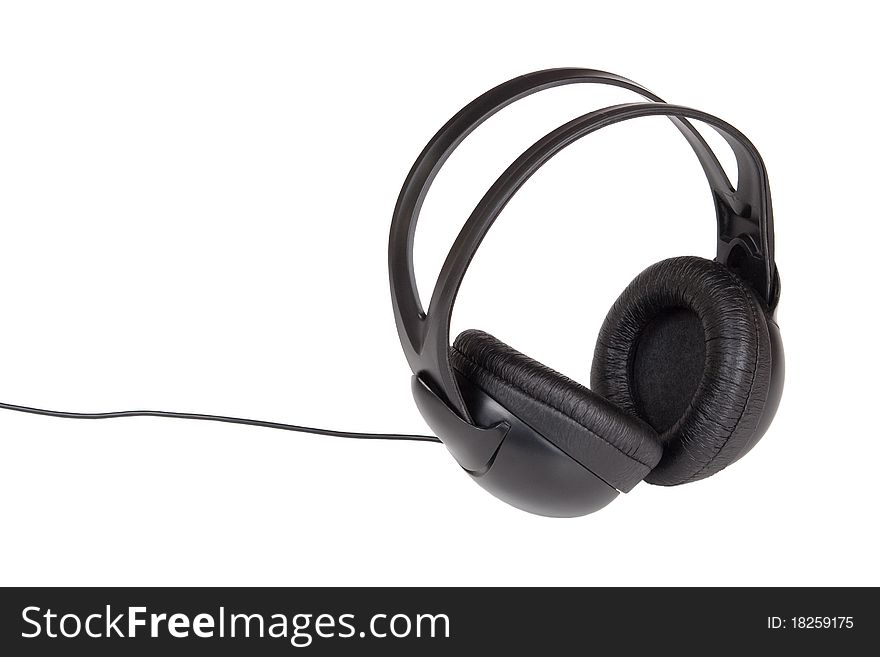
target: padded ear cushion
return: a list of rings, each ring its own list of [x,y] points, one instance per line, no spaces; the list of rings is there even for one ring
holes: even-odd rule
[[[741,455],[755,431],[768,397],[770,376],[770,341],[765,312],[756,296],[741,279],[720,264],[697,257],[681,257],[662,261],[641,272],[617,299],[602,326],[595,351],[591,379],[593,389],[629,413],[648,422],[658,432],[665,451],[660,462],[646,479],[650,484],[675,485],[705,478],[723,469]]]
[[[470,330],[461,333],[450,349],[450,361],[455,370],[560,449],[615,488],[627,491],[644,478],[659,461],[662,451],[655,432],[646,423],[624,412],[581,385],[517,351],[485,332]]]

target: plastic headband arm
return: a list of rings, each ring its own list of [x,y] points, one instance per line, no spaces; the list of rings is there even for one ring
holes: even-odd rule
[[[752,203],[735,214],[730,203],[726,214],[719,211],[719,233],[726,226],[753,221],[757,230],[742,233],[746,237],[731,241],[742,245],[748,257],[758,260],[765,270],[767,286],[759,291],[765,299],[773,300],[772,225],[769,185],[765,168],[759,153],[747,138],[732,126],[714,116],[689,108],[659,103],[634,103],[605,108],[570,121],[547,135],[522,154],[500,177],[479,203],[460,232],[440,272],[427,314],[418,309],[416,314],[410,314],[411,307],[405,308],[393,282],[401,276],[399,259],[401,251],[395,253],[395,230],[391,230],[392,289],[402,342],[406,343],[409,333],[415,333],[418,341],[411,344],[406,354],[415,353],[410,363],[414,372],[436,388],[458,411],[464,419],[470,419],[448,361],[449,325],[453,304],[465,273],[478,247],[494,221],[515,193],[535,171],[561,150],[575,141],[603,127],[636,117],[660,115],[681,119],[694,119],[707,123],[722,135],[734,151],[739,169],[740,191],[746,190],[755,197]],[[703,141],[689,138],[702,163],[713,157]],[[706,171],[717,202],[725,198],[715,185],[717,181]],[[411,236],[406,246],[407,259],[405,264],[411,276]],[[727,245],[723,251],[719,246],[719,260],[725,262],[733,247]],[[690,126],[682,120],[677,125]],[[716,209],[723,205],[716,202]]]

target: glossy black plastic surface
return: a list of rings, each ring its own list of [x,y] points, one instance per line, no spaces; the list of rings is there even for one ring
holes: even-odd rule
[[[535,514],[552,517],[573,517],[585,515],[601,509],[617,497],[618,491],[556,447],[476,387],[461,378],[460,385],[477,426],[466,423],[415,375],[412,380],[412,389],[417,405],[429,426],[435,431],[459,463],[476,483],[501,500],[518,508]]]

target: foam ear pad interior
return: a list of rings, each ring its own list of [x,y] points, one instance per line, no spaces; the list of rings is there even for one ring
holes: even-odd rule
[[[718,263],[695,257],[682,257],[662,261],[641,272],[615,302],[601,329],[595,350],[591,379],[592,389],[634,416],[643,419],[657,431],[664,449],[662,460],[646,479],[650,484],[675,485],[705,478],[726,467],[740,456],[755,431],[768,397],[770,377],[770,341],[765,312],[756,296],[740,278]]]
[[[583,386],[517,351],[485,332],[470,330],[461,333],[450,349],[450,361],[455,370],[560,449],[615,488],[627,491],[644,478],[659,461],[662,451],[655,431],[643,421],[623,411]]]

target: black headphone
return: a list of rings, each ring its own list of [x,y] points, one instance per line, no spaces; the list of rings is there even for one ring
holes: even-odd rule
[[[774,254],[773,220],[768,179],[762,158],[751,142],[733,126],[705,112],[669,104],[632,80],[597,70],[568,68],[539,71],[507,81],[472,101],[446,123],[421,152],[404,183],[391,221],[389,263],[393,309],[401,343],[413,374],[412,389],[419,411],[464,470],[487,491],[515,507],[540,515],[570,517],[595,512],[642,480],[667,487],[706,478],[744,456],[765,433],[779,406],[784,378],[783,349],[775,315],[780,289]],[[716,260],[685,256],[662,261],[641,272],[616,300],[599,332],[591,374],[591,390],[522,354],[487,333],[468,329],[449,346],[450,317],[460,284],[481,241],[508,201],[533,173],[566,146],[603,127],[633,118],[658,115],[668,116],[691,145],[707,177],[715,205],[718,232]],[[612,106],[580,116],[544,136],[511,164],[481,199],[455,240],[436,282],[427,312],[423,310],[416,287],[413,264],[413,241],[420,208],[433,179],[453,150],[479,125],[508,104],[538,91],[571,83],[600,83],[631,89],[650,101]],[[711,149],[688,120],[705,122],[723,136],[735,154],[739,185],[734,189]]]

